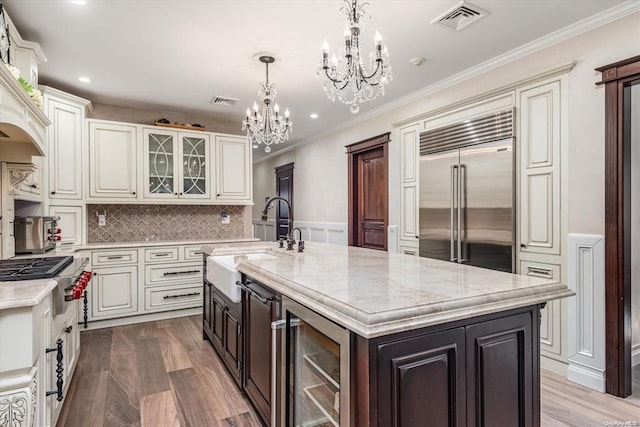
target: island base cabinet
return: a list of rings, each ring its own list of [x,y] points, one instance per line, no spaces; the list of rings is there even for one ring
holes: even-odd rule
[[[539,305],[529,307],[381,337],[368,340],[356,335],[353,345],[352,379],[355,389],[353,406],[357,408],[351,422],[356,426],[381,426],[407,427],[431,425],[437,426],[540,427],[539,348]]]

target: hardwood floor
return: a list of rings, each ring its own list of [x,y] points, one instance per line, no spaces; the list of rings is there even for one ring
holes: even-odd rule
[[[57,424],[59,427],[92,426],[204,427],[229,426],[239,427],[260,426],[252,407],[238,389],[208,343],[202,339],[201,316],[195,316],[81,332],[81,355],[63,408]]]
[[[201,316],[181,318],[82,332],[81,339],[81,355],[58,423],[59,427],[87,426],[212,427],[237,427],[260,426],[252,407],[237,387],[207,341],[202,341]],[[620,399],[585,388],[547,371],[541,371],[541,423],[543,427],[576,427],[603,426],[607,422],[636,421],[640,426],[640,398]]]

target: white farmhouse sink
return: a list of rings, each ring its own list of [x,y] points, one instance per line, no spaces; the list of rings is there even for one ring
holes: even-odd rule
[[[216,255],[207,257],[207,273],[206,278],[211,283],[220,291],[228,297],[233,302],[238,304],[241,300],[241,288],[235,284],[241,280],[241,274],[235,269],[241,259],[245,259],[253,261],[264,260],[272,260],[280,257],[271,253],[261,252],[258,253],[250,253],[238,255]]]

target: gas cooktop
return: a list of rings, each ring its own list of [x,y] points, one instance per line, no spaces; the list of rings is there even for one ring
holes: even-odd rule
[[[67,266],[73,262],[74,256],[61,256],[57,257],[28,258],[4,260],[0,261],[0,281],[7,281],[30,280],[50,278],[57,277]]]

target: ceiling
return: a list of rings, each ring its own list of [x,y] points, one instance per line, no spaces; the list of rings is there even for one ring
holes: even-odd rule
[[[328,100],[322,88],[323,81],[316,77],[316,67],[321,57],[322,41],[326,39],[334,51],[343,41],[344,22],[337,15],[343,1],[300,0],[264,1],[235,0],[223,1],[124,1],[88,0],[82,5],[66,0],[2,0],[8,12],[24,39],[40,43],[48,61],[40,66],[40,82],[60,87],[98,103],[167,111],[176,111],[238,121],[239,129],[245,111],[257,98],[258,83],[265,80],[264,65],[252,58],[256,52],[271,52],[278,60],[270,68],[270,81],[276,84],[280,106],[291,110],[293,129],[290,142],[277,146],[281,148],[306,140],[353,119],[348,106]],[[487,16],[458,32],[430,22],[458,3],[454,0],[435,1],[371,0],[369,8],[372,17],[364,29],[361,41],[367,52],[372,49],[375,31],[379,30],[389,50],[393,76],[384,96],[360,107],[360,115],[524,44],[618,4],[622,0],[472,0],[472,4],[490,12]],[[215,95],[240,99],[233,107],[214,105],[209,102]],[[418,67],[411,65],[410,58],[425,57],[425,63]],[[78,76],[89,76],[91,83],[78,82]],[[264,156],[260,147],[254,158]],[[316,120],[310,118],[311,112],[319,114]]]

